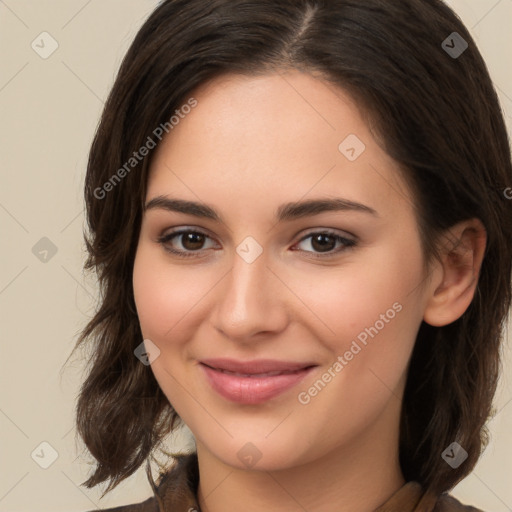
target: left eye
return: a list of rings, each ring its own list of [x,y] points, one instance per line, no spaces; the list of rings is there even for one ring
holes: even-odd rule
[[[318,232],[310,233],[301,239],[299,244],[309,239],[308,245],[315,250],[313,251],[306,250],[303,252],[313,252],[316,257],[322,257],[322,255],[331,256],[356,245],[356,240],[346,238],[336,233],[328,231]],[[342,245],[335,252],[333,250],[338,242]]]
[[[199,231],[189,230],[181,230],[166,234],[158,238],[158,242],[163,246],[165,250],[180,257],[197,257],[199,252],[205,248],[204,245],[207,240],[211,240],[211,237]],[[336,233],[328,231],[322,231],[318,232],[312,232],[305,236],[296,244],[298,246],[309,239],[309,246],[314,250],[302,249],[298,249],[302,252],[312,252],[317,257],[328,257],[341,252],[356,245],[356,241],[342,236]],[[176,238],[180,240],[181,248],[173,248],[171,242]],[[336,244],[340,244],[337,250],[335,250]]]

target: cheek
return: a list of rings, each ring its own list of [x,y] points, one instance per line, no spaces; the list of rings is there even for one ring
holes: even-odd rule
[[[180,415],[186,422],[189,418],[187,412],[190,406],[187,400],[187,394],[182,392],[183,383],[187,381],[186,368],[182,361],[187,359],[187,343],[194,335],[194,323],[201,312],[201,299],[207,292],[208,287],[204,280],[198,279],[197,273],[193,274],[192,266],[176,269],[169,265],[165,254],[157,250],[148,243],[141,243],[138,248],[133,268],[133,285],[135,302],[143,338],[149,339],[160,348],[160,356],[151,363],[151,369],[160,387],[175,409],[180,411]]]
[[[198,306],[213,284],[209,284],[208,280],[198,278],[198,271],[194,272],[192,265],[183,267],[178,270],[174,269],[166,260],[166,255],[145,245],[140,245],[134,262],[133,279],[134,296],[138,315],[143,335],[148,338],[162,341],[169,337],[176,337],[176,333],[182,330],[192,316],[200,310]]]
[[[289,272],[283,280],[287,281],[299,297],[304,297],[306,317],[310,328],[315,329],[315,336],[338,352],[348,350],[352,340],[361,334],[360,338],[364,344],[365,337],[372,340],[372,334],[384,339],[386,331],[391,338],[397,337],[409,339],[414,332],[421,318],[421,302],[418,294],[414,293],[423,278],[422,256],[419,244],[392,240],[384,244],[354,252],[337,267]]]
[[[324,299],[326,305],[330,303],[328,320],[336,334],[329,346],[334,361],[341,364],[335,368],[336,377],[330,390],[320,399],[319,403],[339,400],[348,407],[370,416],[376,413],[393,393],[398,396],[421,321],[421,295],[414,292],[423,277],[420,245],[391,242],[367,253],[368,257],[362,258],[352,265],[351,271],[341,276],[336,287],[331,285]]]

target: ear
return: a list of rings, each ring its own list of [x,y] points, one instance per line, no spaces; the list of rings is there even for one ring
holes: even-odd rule
[[[433,326],[442,326],[450,324],[462,316],[472,301],[476,290],[479,274],[485,251],[487,240],[486,230],[479,219],[471,219],[460,223],[449,229],[443,237],[444,242],[441,248],[441,259],[435,272],[438,278],[433,280],[428,296],[423,318],[425,322]]]

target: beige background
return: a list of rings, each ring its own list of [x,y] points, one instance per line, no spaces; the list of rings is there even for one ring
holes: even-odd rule
[[[81,380],[82,362],[76,358],[61,375],[60,370],[72,347],[77,334],[88,318],[96,290],[94,281],[83,279],[81,270],[84,259],[82,244],[83,215],[82,188],[87,152],[106,97],[122,57],[137,30],[157,2],[146,0],[0,0],[0,133],[2,186],[0,190],[0,221],[2,228],[0,291],[2,336],[0,417],[1,441],[0,512],[43,511],[82,511],[140,501],[152,493],[142,469],[99,502],[100,488],[89,490],[78,485],[87,478],[91,461],[82,454],[82,445],[74,440],[73,418],[75,399]],[[492,441],[472,475],[455,488],[454,495],[463,501],[491,512],[512,511],[512,358],[509,344],[506,350],[506,366],[496,404],[498,414],[490,424]],[[472,32],[486,60],[503,105],[510,131],[512,120],[512,0],[452,0],[451,4]],[[32,41],[43,31],[50,33],[60,46],[49,58],[43,60],[31,47]],[[49,238],[57,250],[56,254],[48,253],[46,262],[41,262],[31,250],[42,237]],[[46,470],[34,462],[50,462],[52,448],[58,457]],[[191,439],[185,435],[173,442],[190,444]]]

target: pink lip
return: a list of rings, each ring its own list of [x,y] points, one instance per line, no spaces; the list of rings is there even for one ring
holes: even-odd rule
[[[271,360],[256,360],[244,362],[230,359],[208,359],[200,362],[201,367],[205,373],[207,380],[215,391],[228,400],[239,403],[248,404],[258,404],[266,401],[284,392],[300,382],[303,378],[313,370],[315,363],[301,363]]]

